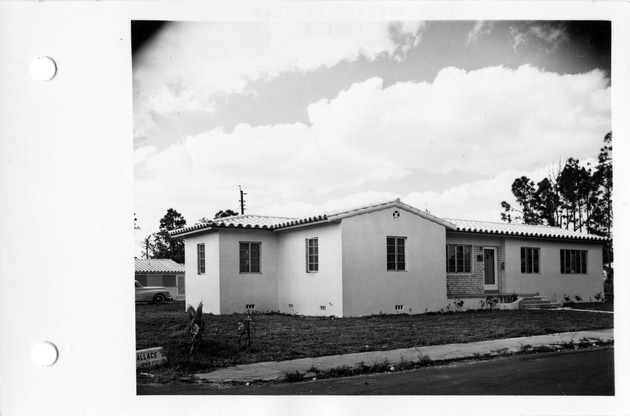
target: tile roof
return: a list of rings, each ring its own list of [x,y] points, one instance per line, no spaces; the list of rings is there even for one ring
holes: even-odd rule
[[[214,226],[237,227],[267,228],[274,228],[283,223],[296,220],[295,218],[279,217],[269,216],[253,215],[247,214],[249,215],[243,215],[221,218],[213,220],[212,223]]]
[[[394,207],[400,208],[411,212],[424,218],[438,223],[448,228],[454,228],[454,226],[439,218],[417,209],[401,202],[400,199],[364,206],[304,218],[277,217],[254,215],[241,215],[216,219],[206,224],[197,224],[193,226],[170,231],[170,235],[174,237],[196,232],[206,229],[229,228],[263,229],[274,230],[304,225],[317,222],[328,222],[337,221],[345,218]]]
[[[197,224],[193,226],[170,231],[171,236],[176,236],[206,229],[229,228],[261,229],[273,230],[285,227],[304,224],[312,222],[326,220],[326,216],[318,216],[299,219],[286,217],[278,217],[255,215],[248,214],[217,219],[205,224]]]
[[[333,212],[311,217],[301,218],[278,217],[254,215],[240,215],[215,219],[208,223],[196,225],[175,230],[169,233],[174,237],[194,233],[204,230],[227,228],[262,229],[271,231],[320,222],[330,222],[389,208],[399,208],[415,214],[425,219],[442,225],[448,230],[475,233],[505,235],[550,238],[558,238],[597,241],[606,241],[606,238],[579,232],[566,230],[555,227],[501,223],[453,219],[444,219],[437,217],[406,204],[397,199],[395,200]]]
[[[546,226],[488,222],[471,220],[449,219],[445,220],[456,226],[458,231],[476,233],[504,235],[534,237],[571,239],[597,241],[606,241],[607,238],[581,232],[568,230],[557,227],[552,227]]]
[[[184,265],[178,263],[170,259],[141,259],[135,258],[135,269],[136,273],[184,273],[185,269]]]

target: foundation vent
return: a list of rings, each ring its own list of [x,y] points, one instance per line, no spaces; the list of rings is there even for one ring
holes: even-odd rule
[[[325,311],[326,310],[326,306],[325,305],[321,305],[320,308],[320,310]]]
[[[404,305],[395,305],[395,310],[403,310]]]
[[[255,304],[246,304],[246,309],[248,310],[255,309]]]

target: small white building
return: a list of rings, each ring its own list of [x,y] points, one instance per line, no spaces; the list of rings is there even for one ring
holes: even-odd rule
[[[141,259],[135,258],[135,279],[144,286],[163,286],[167,288],[174,300],[185,300],[185,270],[184,265],[178,263],[170,259]]]
[[[383,313],[419,313],[443,309],[461,299],[472,309],[489,296],[537,294],[562,301],[563,296],[579,296],[586,300],[603,291],[602,272],[602,237],[549,227],[441,219],[396,200],[361,208],[303,219],[247,215],[217,219],[212,222],[171,231],[171,236],[185,239],[186,303],[195,305],[203,301],[204,311],[219,314],[238,313],[250,310],[271,311],[309,315],[357,316]]]

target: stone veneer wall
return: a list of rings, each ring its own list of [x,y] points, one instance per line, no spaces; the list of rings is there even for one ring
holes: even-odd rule
[[[473,245],[472,254],[472,273],[447,273],[447,296],[449,299],[462,298],[470,298],[485,297],[484,288],[484,261],[477,261],[477,256],[483,256],[483,248],[490,246]],[[504,283],[505,285],[504,272],[502,266],[504,259],[503,250],[499,247],[493,246],[496,248],[497,262],[497,273],[498,293],[503,293]]]

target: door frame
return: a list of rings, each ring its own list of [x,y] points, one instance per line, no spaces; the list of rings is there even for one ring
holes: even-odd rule
[[[482,248],[484,259],[484,290],[498,290],[498,248],[496,247],[485,246]],[[494,253],[494,284],[490,285],[485,283],[485,272],[486,274],[485,265],[485,250],[492,250]]]

